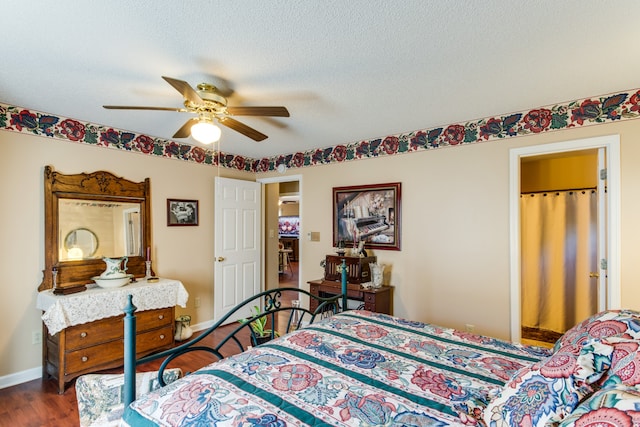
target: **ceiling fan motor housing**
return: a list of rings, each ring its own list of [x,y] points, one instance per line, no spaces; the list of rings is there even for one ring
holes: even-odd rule
[[[188,109],[201,115],[204,113],[217,116],[226,114],[227,99],[219,94],[216,87],[210,84],[205,83],[197,84],[197,90],[196,92],[202,100],[202,103],[195,103],[186,98],[183,105]]]

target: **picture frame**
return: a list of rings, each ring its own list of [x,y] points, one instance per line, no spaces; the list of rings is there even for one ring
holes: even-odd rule
[[[199,214],[198,200],[174,199],[167,199],[167,226],[198,226]]]
[[[279,237],[293,237],[298,238],[300,230],[300,219],[298,215],[291,215],[287,216],[280,216],[278,219],[278,233]]]
[[[364,241],[364,247],[368,248],[392,250],[401,250],[401,182],[368,185],[333,187],[333,246],[337,247],[341,240],[347,248],[357,246]]]

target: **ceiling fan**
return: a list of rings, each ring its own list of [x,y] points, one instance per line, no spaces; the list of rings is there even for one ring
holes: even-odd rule
[[[229,116],[257,116],[290,117],[288,110],[282,106],[256,106],[232,107],[227,105],[227,99],[221,95],[217,88],[211,84],[203,83],[197,85],[197,90],[193,88],[185,81],[169,77],[163,76],[161,77],[184,96],[184,108],[132,106],[102,105],[107,109],[155,110],[185,112],[197,114],[197,118],[191,118],[174,134],[172,138],[185,138],[190,135],[200,142],[207,144],[217,141],[221,135],[221,130],[213,123],[215,119],[219,123],[240,133],[256,141],[261,141],[267,138],[266,135],[236,120]]]

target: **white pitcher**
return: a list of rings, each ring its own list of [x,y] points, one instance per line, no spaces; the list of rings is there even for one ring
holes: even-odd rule
[[[117,258],[113,258],[103,257],[103,260],[106,264],[106,268],[104,272],[99,276],[102,278],[107,278],[111,279],[120,278],[127,276],[126,272],[127,268],[128,256]]]

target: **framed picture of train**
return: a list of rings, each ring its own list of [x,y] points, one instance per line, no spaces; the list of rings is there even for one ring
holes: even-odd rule
[[[401,222],[401,182],[333,188],[333,247],[343,246],[347,248],[358,247],[362,241],[365,248],[400,250]]]

